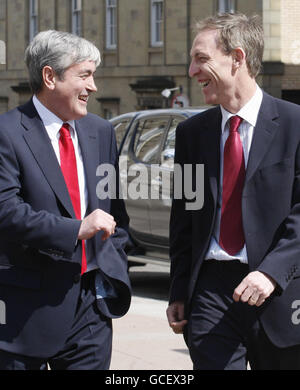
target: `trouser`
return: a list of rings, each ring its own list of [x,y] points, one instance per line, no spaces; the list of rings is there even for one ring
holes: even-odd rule
[[[97,308],[94,284],[94,272],[92,271],[83,275],[81,279],[81,293],[79,298],[76,312],[71,329],[63,347],[56,355],[48,358],[30,357],[19,355],[4,351],[0,351],[0,370],[46,370],[50,367],[51,370],[103,370],[109,368],[111,358],[112,340],[112,327],[111,320],[103,316]]]
[[[223,261],[209,260],[204,262],[199,277],[191,306],[191,312],[188,319],[188,324],[185,330],[185,336],[195,370],[246,370],[248,362],[252,370],[300,370],[300,345],[287,348],[278,348],[270,342],[261,325],[257,315],[257,307],[241,302],[235,302],[232,297],[234,290],[249,272],[248,266],[237,261]]]

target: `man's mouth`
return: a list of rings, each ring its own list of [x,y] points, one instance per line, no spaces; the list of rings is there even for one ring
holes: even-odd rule
[[[88,101],[89,96],[87,95],[79,95],[79,100],[84,101],[86,104]]]
[[[199,79],[199,83],[202,88],[204,88],[208,86],[210,82],[210,80],[200,81]]]

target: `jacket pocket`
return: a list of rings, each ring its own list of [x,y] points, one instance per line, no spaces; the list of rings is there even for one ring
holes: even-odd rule
[[[5,285],[21,287],[36,290],[40,289],[41,285],[41,273],[36,270],[25,268],[17,266],[5,265],[0,265],[0,285]]]
[[[282,160],[274,162],[268,162],[266,165],[266,163],[259,167],[259,171],[262,172],[267,172],[274,169],[277,170],[285,169],[285,167],[291,167],[293,162],[292,157],[289,157]]]

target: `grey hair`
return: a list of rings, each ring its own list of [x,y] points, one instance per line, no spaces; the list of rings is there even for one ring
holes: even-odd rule
[[[260,16],[257,15],[249,16],[239,13],[224,13],[209,17],[196,23],[194,27],[194,32],[197,34],[204,30],[217,30],[219,31],[217,44],[223,49],[224,53],[229,55],[235,48],[240,47],[245,51],[247,68],[251,77],[256,77],[259,73],[261,69],[264,47],[264,36],[262,24]]]
[[[25,52],[25,62],[28,68],[30,85],[33,93],[37,93],[41,91],[43,84],[42,69],[48,65],[53,69],[60,79],[63,79],[64,73],[71,65],[80,63],[87,60],[94,61],[96,66],[99,66],[101,62],[100,52],[94,44],[83,38],[70,33],[52,30],[48,30],[37,34],[27,48]]]

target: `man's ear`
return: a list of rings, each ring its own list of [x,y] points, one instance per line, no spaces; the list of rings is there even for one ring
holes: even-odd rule
[[[239,47],[232,51],[233,63],[234,68],[237,69],[239,68],[245,63],[246,59],[246,55],[243,49]]]
[[[42,70],[42,74],[44,85],[47,88],[51,90],[54,90],[57,76],[55,72],[51,66],[46,65]]]

